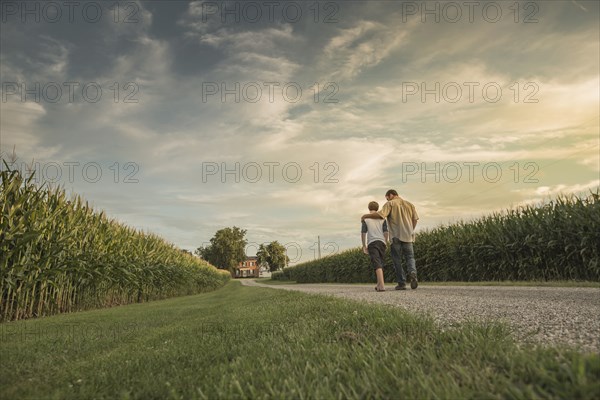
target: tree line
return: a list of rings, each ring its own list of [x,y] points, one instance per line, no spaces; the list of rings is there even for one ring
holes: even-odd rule
[[[229,227],[218,230],[210,240],[210,243],[206,246],[201,246],[195,250],[195,254],[220,269],[224,269],[233,273],[234,269],[241,262],[246,260],[247,256],[245,250],[247,243],[245,236],[248,231],[235,226],[232,228]],[[261,268],[267,268],[272,272],[283,269],[289,262],[289,258],[286,254],[286,248],[277,241],[273,241],[266,245],[262,243],[259,247],[256,255],[258,264]]]

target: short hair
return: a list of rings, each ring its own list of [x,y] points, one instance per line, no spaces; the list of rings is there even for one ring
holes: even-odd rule
[[[398,194],[396,190],[392,189],[391,189],[386,192],[385,196],[393,195],[394,196],[398,196]]]
[[[379,208],[379,204],[375,201],[371,201],[368,205],[369,212],[370,211],[377,211]]]

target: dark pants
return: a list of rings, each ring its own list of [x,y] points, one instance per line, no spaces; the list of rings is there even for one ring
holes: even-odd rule
[[[407,264],[408,275],[413,272],[417,273],[415,260],[414,256],[413,243],[411,242],[403,242],[398,239],[394,237],[392,240],[391,251],[391,256],[396,273],[398,283],[402,284],[406,282],[406,276],[401,264],[401,256],[404,255],[405,260]]]
[[[382,241],[376,240],[368,245],[368,251],[371,261],[372,265],[374,269],[383,268],[386,246]]]

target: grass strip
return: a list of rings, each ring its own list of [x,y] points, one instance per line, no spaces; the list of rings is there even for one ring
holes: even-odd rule
[[[520,345],[514,342],[507,327],[500,324],[481,325],[469,323],[444,331],[435,327],[432,320],[388,306],[357,303],[327,296],[243,286],[238,282],[232,282],[215,292],[132,305],[0,324],[0,352],[2,363],[0,375],[0,398],[23,399],[189,399],[284,398],[288,399],[407,398],[552,398],[587,399],[600,398],[600,357],[561,348],[544,348]]]

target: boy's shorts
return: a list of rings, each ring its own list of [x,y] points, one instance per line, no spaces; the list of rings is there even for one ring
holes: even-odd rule
[[[384,259],[386,248],[385,243],[379,240],[376,240],[368,245],[368,252],[374,269],[383,268],[384,263]]]

